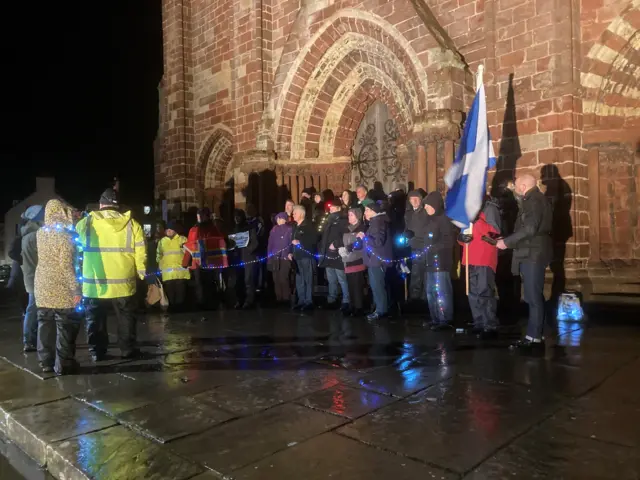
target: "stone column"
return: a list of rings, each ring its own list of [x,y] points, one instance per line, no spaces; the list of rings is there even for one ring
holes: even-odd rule
[[[419,177],[417,186],[421,186],[429,191],[438,190],[444,194],[444,184],[443,180],[445,171],[453,162],[455,143],[460,138],[462,114],[458,111],[446,110],[434,110],[427,113],[422,120],[414,125],[414,139],[418,145],[418,152],[425,151],[426,163],[426,180],[422,186]],[[420,162],[420,153],[418,154],[418,162]]]
[[[589,208],[589,222],[590,226],[589,233],[589,263],[600,263],[600,192],[599,184],[600,180],[599,175],[599,151],[596,147],[589,150],[587,154],[588,172]]]
[[[417,177],[415,183],[415,188],[422,188],[427,189],[427,156],[425,146],[420,143],[417,148]]]

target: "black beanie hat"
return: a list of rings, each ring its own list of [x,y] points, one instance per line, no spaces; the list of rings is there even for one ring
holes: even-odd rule
[[[118,206],[117,192],[112,188],[107,188],[102,194],[99,201],[100,205],[105,205]]]

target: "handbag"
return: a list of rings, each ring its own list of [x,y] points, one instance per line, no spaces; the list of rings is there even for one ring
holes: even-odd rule
[[[164,290],[162,283],[157,279],[155,283],[149,285],[146,299],[146,303],[150,306],[160,303],[160,306],[164,308],[168,307],[169,303],[168,299]]]

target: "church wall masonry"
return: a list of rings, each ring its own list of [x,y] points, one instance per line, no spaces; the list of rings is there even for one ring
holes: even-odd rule
[[[474,71],[483,63],[491,135],[500,158],[494,181],[512,178],[516,172],[530,171],[566,213],[562,222],[568,236],[565,262],[578,269],[608,261],[631,265],[640,258],[637,191],[640,186],[640,0],[339,0],[163,0],[164,59],[156,165],[156,195],[181,211],[202,204],[257,204],[262,212],[275,208],[286,194],[295,197],[306,185],[337,190],[352,186],[354,178],[379,179],[387,184],[444,189],[442,175],[453,159],[464,116],[474,96]],[[376,121],[376,163],[371,160],[371,148],[364,155],[361,125],[371,107],[382,104],[386,122]]]

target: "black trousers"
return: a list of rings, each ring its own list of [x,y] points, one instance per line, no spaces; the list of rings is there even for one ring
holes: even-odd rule
[[[519,267],[522,278],[524,295],[524,301],[529,305],[529,319],[527,329],[527,337],[532,340],[541,340],[543,335],[545,315],[545,306],[544,289],[546,265],[537,263],[525,262],[521,262]]]
[[[243,267],[235,267],[229,268],[227,284],[228,296],[231,304],[245,304],[254,305],[256,298],[256,283],[258,276],[257,264],[249,264]]]
[[[495,294],[495,273],[489,266],[479,266],[469,265],[469,293],[468,298],[475,328],[480,328],[490,330],[498,328],[497,313],[497,300]]]
[[[426,263],[424,255],[412,260],[411,265],[411,270],[409,284],[409,300],[414,301],[422,301],[426,302],[426,291],[424,283],[424,279],[426,270]],[[412,250],[412,254],[422,253],[422,250]]]
[[[169,309],[174,311],[183,308],[186,300],[187,286],[188,280],[184,279],[176,279],[172,280],[168,280],[163,282],[164,289],[169,303]]]
[[[55,368],[55,372],[62,372],[65,368],[69,368],[75,366],[76,342],[77,336],[79,332],[81,319],[74,315],[74,309],[57,309],[39,308],[38,313],[38,356],[40,363],[44,366]]]
[[[360,272],[346,273],[347,281],[350,299],[350,306],[352,310],[362,310],[364,307],[364,288],[365,286],[364,271]]]
[[[218,303],[218,297],[217,293],[218,287],[219,270],[215,269],[209,269],[197,268],[193,270],[193,274],[195,289],[196,302],[198,307],[206,310],[216,308]]]
[[[290,301],[291,291],[290,277],[291,271],[291,261],[288,260],[278,259],[277,269],[272,271],[276,301]]]
[[[112,304],[117,317],[117,323],[118,345],[124,357],[130,354],[136,349],[137,327],[137,322],[135,314],[136,303],[135,296],[110,299],[98,299],[92,298],[86,299],[86,323],[88,344],[90,352],[95,355],[102,356],[106,354],[109,342],[107,326],[107,307]]]

